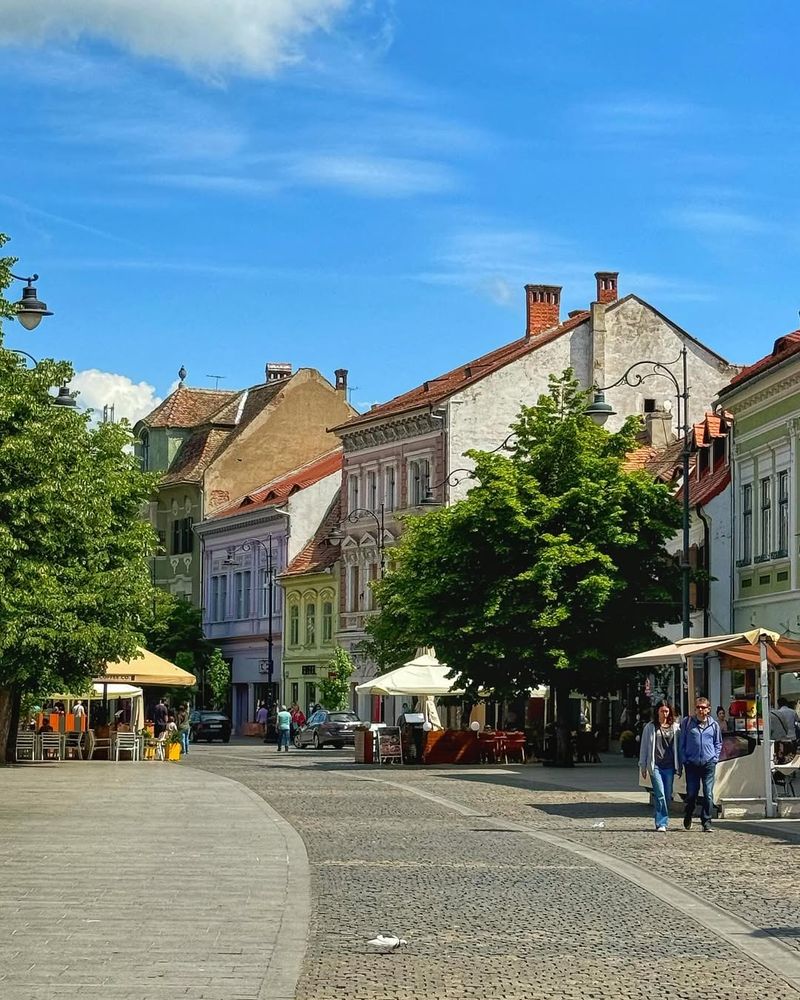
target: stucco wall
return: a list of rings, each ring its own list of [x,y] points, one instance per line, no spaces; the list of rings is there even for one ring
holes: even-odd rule
[[[330,505],[341,482],[341,474],[337,471],[289,497],[287,509],[290,516],[287,560],[290,561],[301,551],[314,535]]]
[[[205,496],[210,497],[214,490],[226,491],[231,499],[245,494],[270,480],[293,470],[337,447],[339,443],[338,437],[326,429],[350,418],[356,412],[347,402],[344,392],[338,391],[313,369],[300,369],[278,396],[237,435],[236,439],[210,467],[205,474]]]

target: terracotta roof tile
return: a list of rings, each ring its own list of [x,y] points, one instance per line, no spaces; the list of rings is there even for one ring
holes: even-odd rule
[[[720,391],[720,396],[730,391],[735,386],[739,385],[753,377],[764,372],[792,356],[800,352],[800,330],[796,330],[781,337],[776,340],[771,353],[752,364],[744,368],[732,378],[730,384]]]
[[[312,539],[307,544],[288,565],[282,576],[285,577],[323,571],[334,564],[339,557],[339,548],[328,541],[331,532],[339,525],[341,518],[341,493],[339,489],[336,494]]]
[[[205,470],[227,441],[231,431],[221,429],[207,428],[191,435],[181,446],[169,470],[161,480],[161,485],[165,486],[181,482],[193,482],[200,481]]]
[[[222,405],[239,395],[238,391],[189,388],[183,385],[179,387],[172,393],[149,414],[143,418],[143,423],[150,427],[192,428],[206,422]]]
[[[694,477],[690,478],[689,501],[692,507],[704,505],[722,492],[731,481],[730,465],[726,464],[721,466],[709,475],[703,476],[699,480]]]
[[[443,375],[425,381],[421,385],[337,426],[333,430],[349,429],[374,420],[438,403],[465,387],[477,382],[493,372],[547,344],[587,321],[590,315],[589,311],[580,311],[560,325],[531,337],[525,337],[500,347],[466,364],[458,367]]]
[[[343,453],[340,447],[296,469],[273,480],[214,512],[213,518],[230,516],[246,509],[254,509],[282,504],[294,493],[310,486],[324,478],[341,471],[343,460]]]

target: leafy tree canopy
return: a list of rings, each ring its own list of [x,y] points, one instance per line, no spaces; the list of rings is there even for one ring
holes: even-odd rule
[[[330,710],[342,710],[348,708],[348,699],[350,688],[350,677],[354,669],[353,661],[345,649],[337,646],[327,666],[328,676],[322,679],[319,685],[320,701],[323,706]]]
[[[131,656],[142,641],[142,625],[151,595],[146,558],[154,543],[152,530],[139,516],[154,487],[154,477],[143,474],[130,450],[131,434],[125,422],[91,426],[89,414],[52,406],[51,387],[68,383],[73,374],[70,364],[46,359],[31,369],[5,344],[0,330],[0,755],[4,749],[13,714],[23,692],[83,690],[88,679],[100,672],[106,660]],[[0,258],[0,318],[13,316],[15,310],[1,292],[9,285],[13,258]]]
[[[432,645],[471,692],[487,687],[509,697],[544,683],[600,695],[612,688],[615,657],[657,643],[653,625],[678,619],[679,570],[663,546],[679,527],[682,516],[669,488],[644,472],[626,472],[623,461],[636,446],[639,418],[629,418],[621,430],[612,435],[585,416],[586,396],[570,371],[550,380],[550,391],[535,406],[523,408],[513,429],[516,437],[509,454],[473,452],[475,485],[464,500],[450,507],[408,520],[405,533],[393,551],[396,570],[374,586],[380,610],[367,624],[373,649],[387,666],[391,649],[399,659],[417,646]]]

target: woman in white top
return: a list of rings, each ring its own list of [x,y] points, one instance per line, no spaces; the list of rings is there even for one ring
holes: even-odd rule
[[[657,832],[666,832],[669,821],[669,812],[675,775],[681,775],[681,763],[679,751],[679,727],[674,715],[672,707],[668,701],[662,700],[655,707],[655,721],[646,724],[641,738],[639,764],[643,777],[651,776],[654,807],[654,819]]]

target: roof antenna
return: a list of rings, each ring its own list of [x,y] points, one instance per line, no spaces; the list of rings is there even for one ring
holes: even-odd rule
[[[182,365],[178,372],[179,382],[179,387],[185,386],[185,380],[187,376],[187,372],[184,366]]]
[[[207,374],[206,377],[210,379],[215,379],[215,390],[219,389],[219,381],[225,378],[227,376],[221,375]]]

